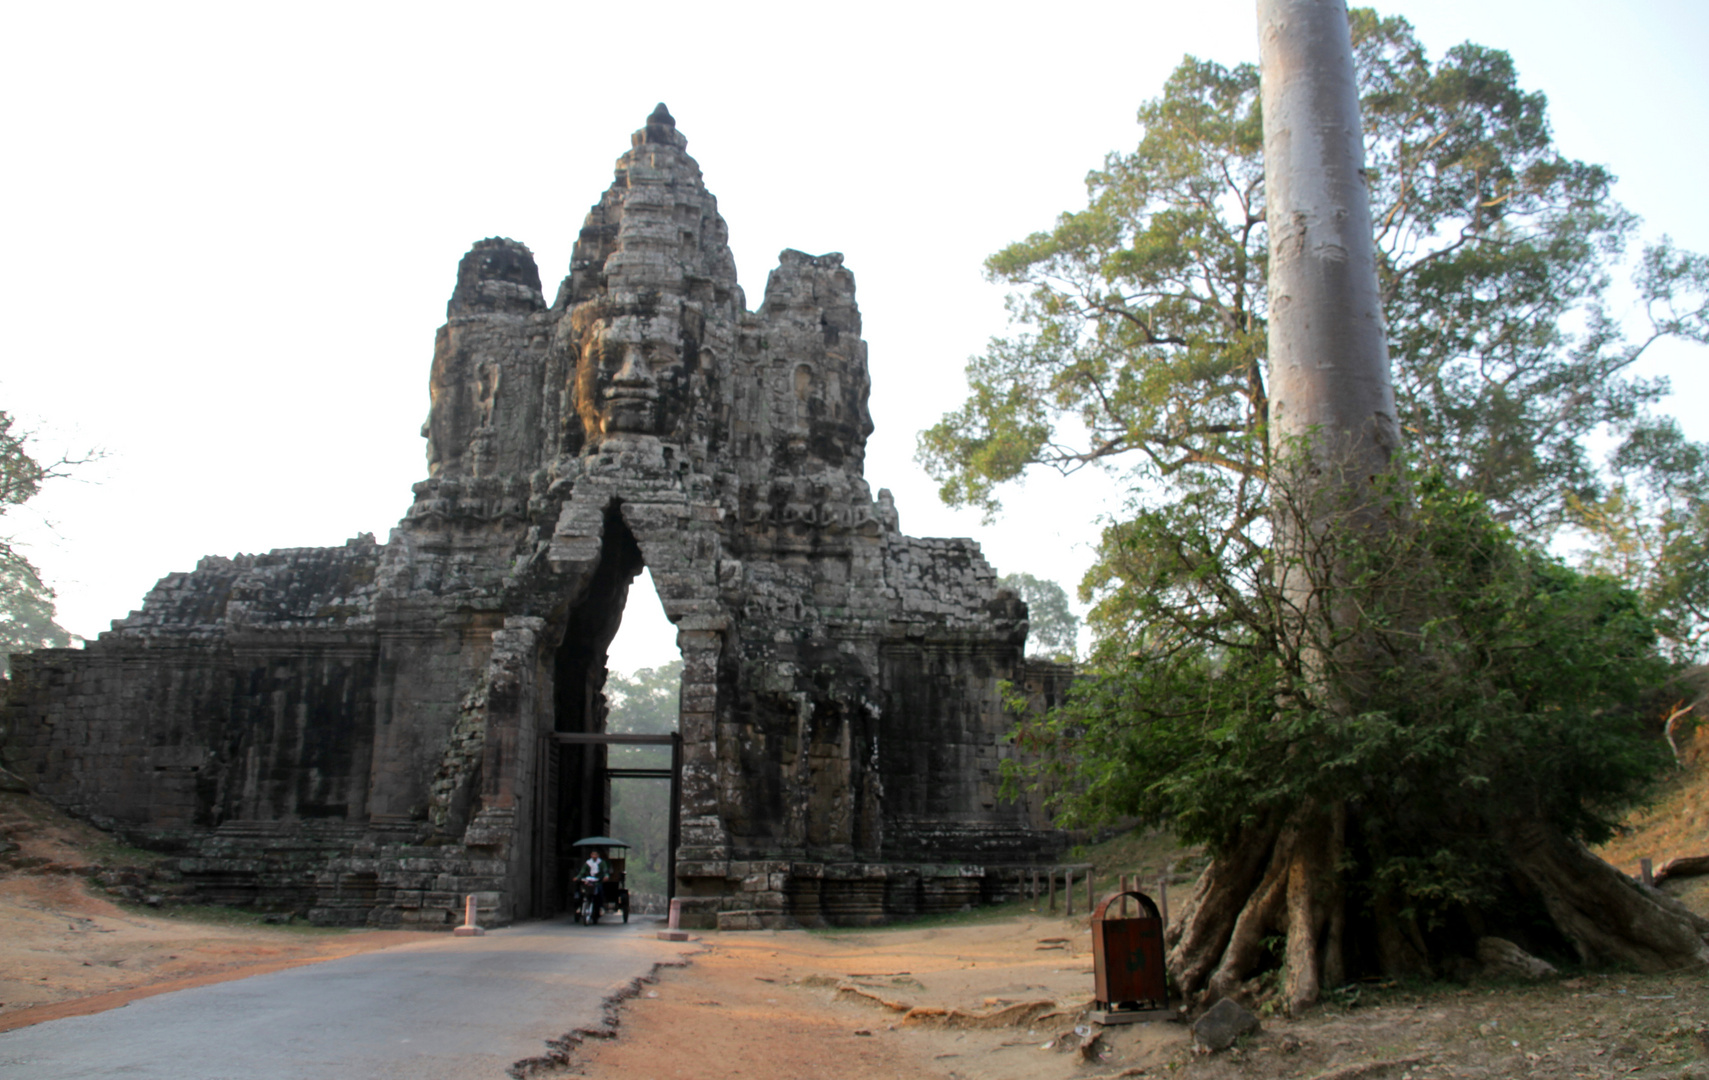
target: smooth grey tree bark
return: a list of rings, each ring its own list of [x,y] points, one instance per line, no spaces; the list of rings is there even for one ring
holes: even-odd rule
[[[1362,129],[1347,10],[1344,0],[1257,0],[1264,144],[1266,216],[1269,236],[1269,294],[1270,438],[1312,438],[1320,453],[1375,469],[1386,467],[1399,442],[1364,165]]]
[[[1257,0],[1270,262],[1269,362],[1272,519],[1284,637],[1302,687],[1332,717],[1358,713],[1368,681],[1394,658],[1377,652],[1349,585],[1350,550],[1387,530],[1405,527],[1405,490],[1383,483],[1399,445],[1363,162],[1362,130],[1347,11],[1343,0]],[[1189,1000],[1202,1004],[1248,990],[1251,976],[1268,962],[1268,941],[1285,932],[1283,1002],[1291,1013],[1313,1002],[1347,974],[1343,939],[1354,933],[1374,951],[1374,966],[1386,974],[1429,974],[1429,947],[1410,916],[1381,901],[1366,911],[1348,903],[1341,873],[1350,834],[1358,831],[1357,808],[1335,800],[1306,801],[1281,820],[1256,820],[1209,864],[1168,933],[1170,969]],[[1709,923],[1657,891],[1634,883],[1555,827],[1517,815],[1496,839],[1583,961],[1659,970],[1681,965],[1709,966]]]
[[[1340,601],[1339,532],[1386,527],[1380,515],[1371,513],[1374,483],[1389,469],[1399,438],[1365,174],[1363,127],[1345,0],[1257,0],[1269,258],[1268,287],[1269,432],[1274,487],[1279,490],[1273,524],[1287,625],[1306,671],[1320,673],[1342,653],[1360,653],[1363,642],[1343,634],[1360,616]],[[1342,981],[1345,898],[1338,869],[1344,849],[1347,809],[1334,805],[1304,809],[1293,824],[1285,865],[1286,968],[1283,996],[1291,1011],[1316,1000],[1323,986]],[[1358,693],[1356,679],[1342,681],[1342,692]],[[1346,715],[1357,711],[1357,702],[1342,701]]]
[[[1364,165],[1363,134],[1347,10],[1343,0],[1257,0],[1269,256],[1268,289],[1269,430],[1278,582],[1286,609],[1283,624],[1308,683],[1316,685],[1333,711],[1339,695],[1358,695],[1357,679],[1332,682],[1323,675],[1333,665],[1358,671],[1363,642],[1345,633],[1360,617],[1340,600],[1342,535],[1388,526],[1376,509],[1378,479],[1387,472],[1399,442]],[[1283,1000],[1291,1012],[1303,1007],[1343,979],[1346,901],[1339,868],[1346,845],[1347,808],[1338,804],[1301,806],[1268,840],[1270,857],[1261,877],[1247,887],[1196,892],[1189,905],[1195,921],[1219,927],[1206,941],[1226,936],[1227,944],[1204,984],[1210,997],[1233,993],[1258,959],[1266,928],[1286,928]],[[1350,716],[1357,701],[1338,702]]]

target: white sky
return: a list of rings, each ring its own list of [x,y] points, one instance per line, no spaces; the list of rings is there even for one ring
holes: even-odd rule
[[[420,437],[433,340],[460,256],[475,239],[504,234],[532,246],[551,296],[585,212],[610,182],[612,163],[657,100],[668,102],[727,218],[743,286],[755,305],[780,248],[843,252],[857,278],[874,383],[868,480],[894,489],[904,530],[916,535],[974,535],[996,567],[1077,583],[1112,488],[1094,476],[1065,482],[1043,474],[1006,498],[1009,513],[992,528],[942,507],[912,459],[916,433],[962,399],[962,363],[1004,326],[1001,289],[981,281],[982,258],[1084,203],[1083,174],[1137,139],[1134,112],[1186,53],[1234,63],[1256,58],[1253,0],[1043,4],[568,4],[8,4],[0,13],[2,267],[0,405],[37,431],[41,454],[98,445],[109,455],[7,517],[58,592],[62,624],[91,636],[135,606],[156,579],[208,555],[336,543],[365,530],[385,538],[425,471]],[[1698,0],[1413,0],[1380,9],[1411,18],[1434,57],[1463,39],[1510,50],[1526,87],[1546,91],[1562,151],[1613,167],[1623,202],[1688,248],[1709,249],[1700,191],[1709,170],[1709,7]],[[1709,382],[1701,349],[1660,351],[1651,370],[1672,375],[1688,431],[1709,439]],[[614,668],[656,664],[673,652],[668,625],[635,643],[625,632]]]

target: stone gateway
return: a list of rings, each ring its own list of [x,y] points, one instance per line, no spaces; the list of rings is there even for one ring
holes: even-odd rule
[[[1057,857],[1063,843],[1036,805],[998,799],[999,771],[1011,722],[998,684],[1006,680],[1047,702],[1066,684],[1067,668],[1025,660],[1026,606],[1000,589],[973,541],[904,536],[889,492],[872,493],[863,477],[869,379],[853,277],[839,256],[784,251],[755,313],[747,310],[716,203],[663,104],[617,162],[615,182],[585,218],[568,275],[549,304],[530,250],[508,239],[481,240],[462,260],[432,361],[427,476],[389,540],[202,560],[194,571],[163,577],[141,607],[83,650],[45,650],[15,658],[4,711],[4,762],[46,800],[175,858],[185,881],[207,900],[293,908],[326,925],[454,924],[471,892],[497,922],[567,910],[573,839],[607,828],[606,747],[574,736],[603,732],[605,659],[634,577],[648,567],[683,654],[676,890],[690,925],[731,928],[864,923],[1014,894],[1025,868]]]

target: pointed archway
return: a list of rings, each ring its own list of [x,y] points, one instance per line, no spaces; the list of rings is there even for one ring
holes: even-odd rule
[[[598,559],[586,588],[564,615],[562,636],[551,658],[550,724],[544,725],[538,761],[532,910],[543,916],[569,908],[572,881],[581,856],[572,846],[578,838],[609,833],[611,816],[611,781],[615,778],[657,778],[671,781],[667,884],[674,874],[680,741],[677,735],[619,735],[608,732],[609,705],[604,694],[609,649],[621,626],[631,586],[646,565],[641,548],[622,517],[621,504],[613,500],[605,512]],[[658,744],[671,747],[670,765],[661,769],[612,768],[609,747],[624,744]]]

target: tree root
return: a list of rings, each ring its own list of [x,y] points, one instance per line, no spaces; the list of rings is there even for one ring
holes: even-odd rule
[[[1459,953],[1438,934],[1428,940],[1419,925],[1382,898],[1349,906],[1341,868],[1349,832],[1345,805],[1305,808],[1279,827],[1255,826],[1206,868],[1168,937],[1170,970],[1190,1005],[1203,1006],[1240,993],[1249,979],[1276,964],[1268,941],[1285,933],[1281,1003],[1292,1013],[1307,1006],[1348,977],[1349,936],[1357,934],[1364,944],[1363,959],[1378,975],[1428,974],[1447,957],[1433,952]],[[1709,966],[1709,922],[1656,889],[1642,885],[1590,853],[1583,844],[1538,821],[1511,826],[1502,837],[1516,875],[1535,893],[1553,924],[1587,965],[1627,967],[1648,973]],[[1502,913],[1484,912],[1485,922],[1500,923]]]
[[[1515,867],[1537,890],[1553,922],[1572,941],[1582,963],[1599,966],[1628,966],[1646,972],[1668,971],[1688,966],[1709,967],[1709,922],[1657,889],[1644,886],[1589,852],[1582,844],[1537,822],[1511,829],[1504,838]]]
[[[1338,866],[1345,843],[1345,808],[1306,807],[1280,829],[1252,829],[1246,840],[1208,866],[1186,907],[1174,933],[1169,963],[1178,985],[1194,1002],[1205,1005],[1237,993],[1243,982],[1268,959],[1267,938],[1286,932],[1286,978],[1283,993],[1290,1011],[1315,1001],[1325,985],[1338,985],[1344,977],[1345,904]]]

